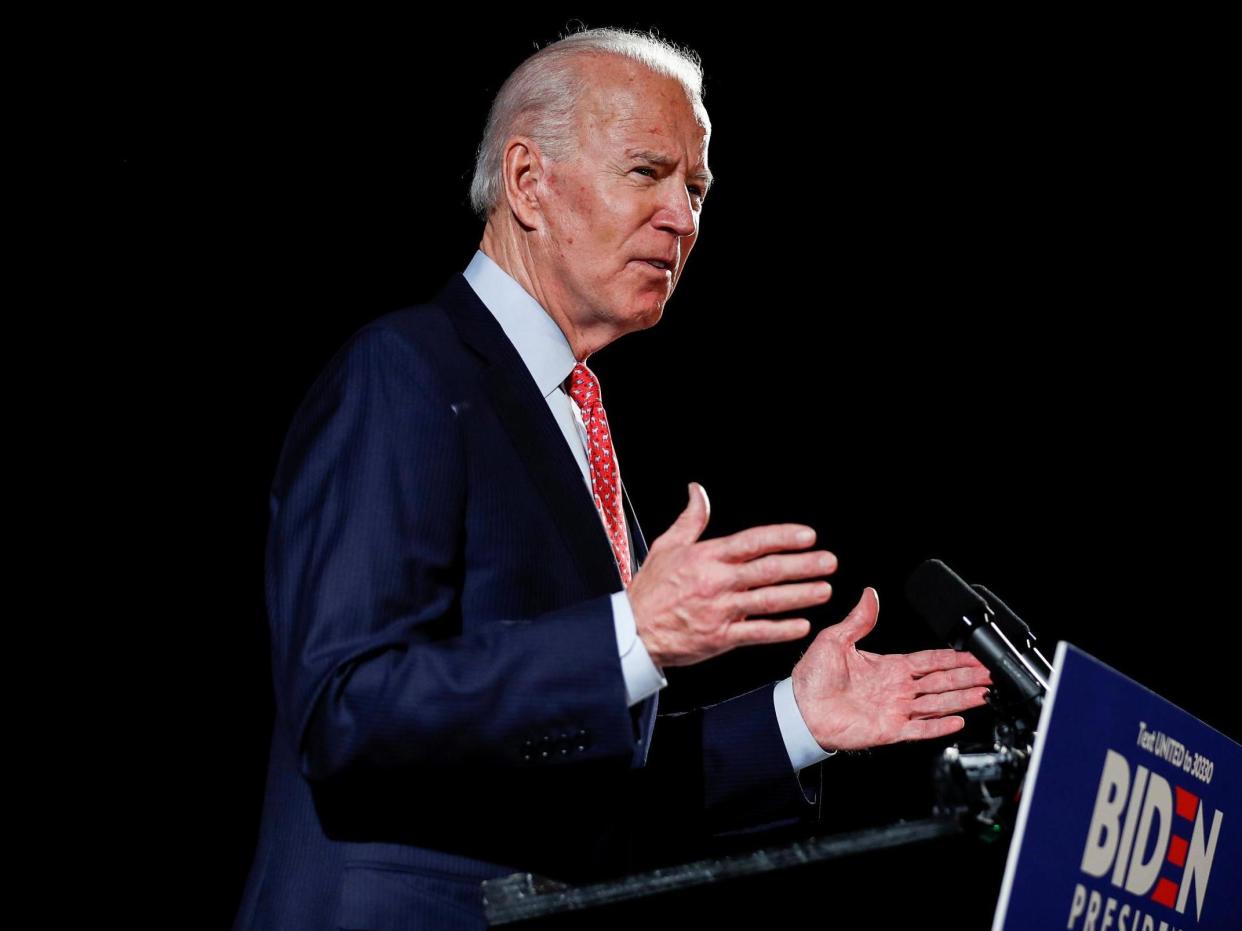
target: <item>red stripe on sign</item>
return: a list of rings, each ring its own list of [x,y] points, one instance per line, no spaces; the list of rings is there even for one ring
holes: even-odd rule
[[[1179,786],[1175,786],[1176,796],[1176,812],[1179,817],[1193,821],[1195,818],[1199,802],[1198,796],[1184,789]]]
[[[1161,877],[1152,896],[1152,900],[1169,908],[1173,908],[1179,886],[1169,880]]]
[[[1188,841],[1174,834],[1171,839],[1167,858],[1170,863],[1184,868],[1188,849]]]

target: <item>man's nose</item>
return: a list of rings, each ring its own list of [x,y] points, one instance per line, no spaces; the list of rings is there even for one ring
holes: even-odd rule
[[[672,232],[679,236],[689,236],[697,231],[697,216],[691,204],[691,192],[683,185],[678,185],[670,180],[659,209],[653,220],[656,225]]]

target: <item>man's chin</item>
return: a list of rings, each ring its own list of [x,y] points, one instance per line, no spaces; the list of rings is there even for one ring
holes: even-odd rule
[[[640,306],[632,306],[620,312],[615,312],[611,317],[612,322],[620,327],[618,335],[647,329],[658,323],[662,316],[666,300],[662,299]]]
[[[652,308],[648,309],[637,315],[635,329],[640,330],[649,328],[655,325],[661,319],[663,312],[664,304],[662,303]]]

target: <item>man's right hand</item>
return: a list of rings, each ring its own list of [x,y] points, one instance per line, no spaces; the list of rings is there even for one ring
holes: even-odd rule
[[[809,619],[769,620],[762,616],[826,603],[833,591],[827,582],[780,583],[832,574],[837,566],[836,556],[825,550],[793,554],[784,551],[804,549],[815,542],[815,530],[802,524],[781,524],[751,528],[726,537],[697,542],[708,523],[710,508],[705,490],[697,482],[689,485],[689,505],[671,527],[651,544],[645,561],[627,589],[638,633],[653,661],[660,666],[692,665],[740,646],[787,641],[805,637],[810,631]]]

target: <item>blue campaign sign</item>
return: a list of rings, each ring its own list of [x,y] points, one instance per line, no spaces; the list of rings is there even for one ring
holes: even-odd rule
[[[994,931],[1065,929],[1069,931],[1185,931],[1192,929],[1240,931],[1242,922],[1242,746],[1137,683],[1063,641],[1056,652],[1054,677],[1044,706],[993,925]]]

